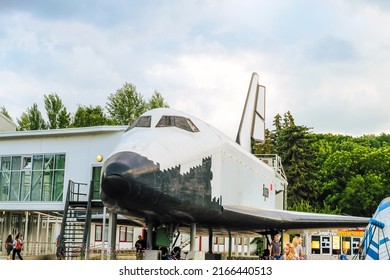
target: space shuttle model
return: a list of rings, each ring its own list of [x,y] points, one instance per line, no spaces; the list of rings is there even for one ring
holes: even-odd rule
[[[184,227],[195,223],[198,232],[213,230],[217,232],[227,232],[250,233],[258,236],[259,232],[274,230],[317,228],[365,227],[368,223],[369,218],[348,216],[295,212],[283,210],[287,181],[277,164],[271,159],[268,164],[251,153],[251,140],[264,140],[265,116],[265,88],[259,84],[259,76],[253,72],[236,141],[229,138],[220,131],[200,119],[170,108],[159,108],[144,113],[128,127],[120,141],[105,162],[102,171],[101,198],[106,207],[111,211],[128,217],[135,225],[144,226],[150,222],[155,226],[172,225]]]

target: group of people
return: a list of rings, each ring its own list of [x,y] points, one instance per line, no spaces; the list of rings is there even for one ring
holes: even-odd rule
[[[7,254],[7,259],[10,260],[11,258],[11,251],[12,253],[12,260],[15,260],[16,253],[21,261],[23,258],[21,255],[24,243],[23,236],[21,233],[18,233],[15,238],[16,239],[13,239],[11,233],[7,238],[5,243],[5,247]]]
[[[304,253],[303,248],[301,244],[303,239],[299,236],[295,236],[292,241],[290,244],[290,242],[285,244],[283,250],[283,254],[281,244],[279,240],[279,236],[277,234],[273,236],[273,240],[270,245],[270,258],[274,260],[303,260],[304,258]]]

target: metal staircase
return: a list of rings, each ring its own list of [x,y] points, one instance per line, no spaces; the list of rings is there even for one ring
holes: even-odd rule
[[[60,235],[58,238],[58,244],[62,257],[68,260],[79,259],[88,259],[89,239],[89,235],[90,231],[92,202],[91,201],[91,188],[86,184],[69,181],[61,227]]]

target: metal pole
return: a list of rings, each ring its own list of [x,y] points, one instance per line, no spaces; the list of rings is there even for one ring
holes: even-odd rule
[[[26,243],[27,239],[28,229],[28,219],[29,213],[27,210],[25,213],[26,218],[25,219],[25,223],[24,238],[25,243],[24,248],[26,253],[29,250],[27,250],[28,248],[28,243]]]
[[[103,224],[102,235],[101,256],[101,260],[105,259],[104,258],[105,244],[105,236],[106,220],[106,207],[104,207],[103,210]]]
[[[228,259],[232,259],[232,237],[231,232],[232,231],[228,230],[228,243],[229,241],[228,246]]]
[[[196,225],[195,223],[191,223],[190,232],[190,251],[195,251],[196,235]]]
[[[109,259],[115,259],[116,257],[115,251],[116,243],[116,238],[117,218],[117,214],[115,213],[110,212],[109,217],[109,233],[108,237],[109,245],[108,251]]]
[[[213,232],[212,228],[209,228],[209,249],[208,253],[211,254],[213,253]]]

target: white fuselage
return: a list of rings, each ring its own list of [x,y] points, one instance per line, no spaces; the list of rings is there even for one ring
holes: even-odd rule
[[[211,182],[212,192],[212,197],[222,198],[222,205],[239,205],[267,209],[283,208],[276,204],[276,192],[283,189],[280,179],[277,178],[273,169],[256,157],[243,149],[236,143],[219,131],[206,123],[198,119],[175,110],[165,108],[152,110],[143,114],[143,116],[151,116],[151,127],[135,127],[126,132],[118,145],[112,154],[125,151],[139,154],[147,158],[160,166],[161,171],[180,166],[180,174],[186,174],[191,168],[201,165],[203,158],[211,157],[211,164],[212,178]],[[176,127],[156,127],[157,123],[163,115],[183,116],[190,119],[200,131],[194,132],[187,131]]]

